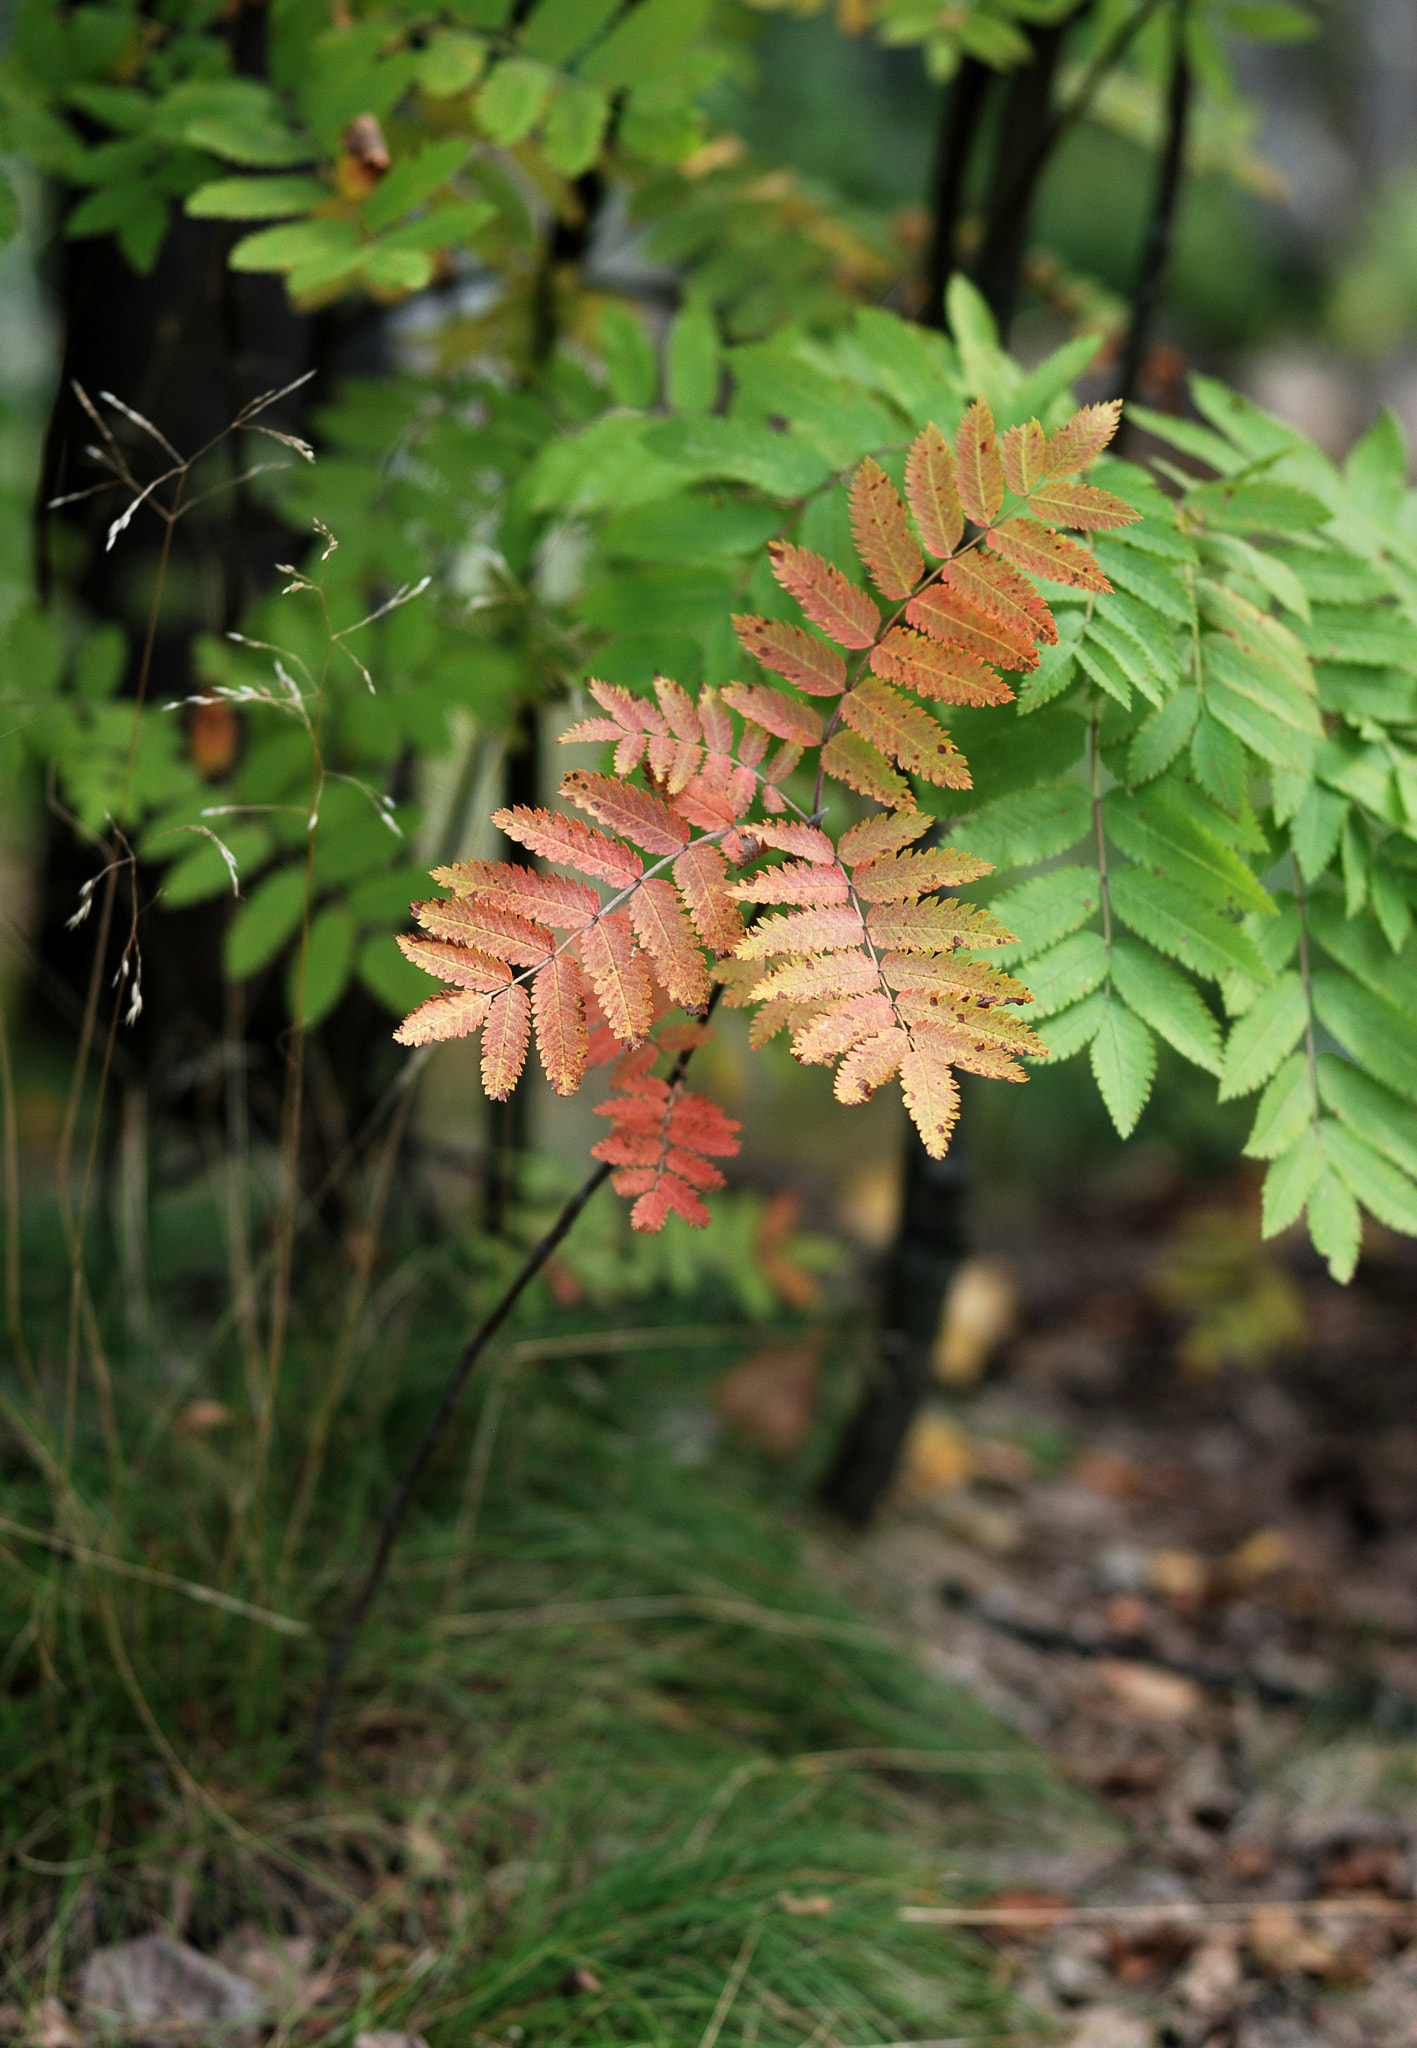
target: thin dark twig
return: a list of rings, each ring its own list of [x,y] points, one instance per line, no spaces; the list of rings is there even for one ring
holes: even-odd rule
[[[1132,303],[1132,312],[1124,349],[1119,393],[1124,405],[1122,436],[1128,436],[1125,407],[1134,397],[1170,259],[1180,199],[1193,83],[1187,52],[1188,0],[1176,0],[1173,18],[1173,53],[1168,93],[1167,128],[1152,214]]]
[[[332,1643],[313,1719],[307,1758],[306,1784],[312,1790],[321,1782],[329,1725],[341,1680],[356,1637],[383,1582],[392,1553],[423,1472],[443,1436],[477,1362],[510,1315],[524,1291],[570,1232],[582,1211],[613,1171],[611,1164],[601,1162],[566,1203],[551,1228],[532,1249],[502,1296],[462,1349],[440,1399],[410,1460],[384,1517],[374,1555],[364,1579]],[[694,1048],[686,1047],[678,1056],[666,1079],[671,1089],[683,1079]],[[704,1018],[714,1009],[723,985],[716,985]]]

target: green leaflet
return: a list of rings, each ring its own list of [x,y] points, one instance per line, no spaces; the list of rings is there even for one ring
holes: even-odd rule
[[[300,948],[294,948],[287,970],[287,1003],[291,1015],[308,1026],[316,1023],[330,1013],[344,991],[352,971],[356,929],[352,915],[344,906],[332,906],[321,911],[312,921],[302,970]],[[297,1000],[303,989],[303,1003]]]
[[[599,333],[599,344],[612,396],[618,404],[644,410],[653,405],[658,394],[660,378],[658,356],[642,321],[627,305],[611,300],[602,315]]]
[[[963,831],[971,851],[999,867],[1025,866],[1068,850],[1092,830],[1091,797],[1082,783],[1064,782],[1003,797],[971,814]],[[957,731],[957,720],[950,719],[951,731]]]
[[[1272,977],[1258,951],[1239,927],[1197,901],[1191,892],[1167,878],[1133,867],[1114,870],[1109,884],[1113,913],[1142,939],[1197,974],[1222,983],[1236,974],[1245,982],[1263,988]]]
[[[725,478],[739,480],[780,499],[803,498],[826,482],[833,468],[827,457],[796,435],[776,432],[769,427],[711,416],[697,416],[656,424],[646,435],[644,447],[663,463],[676,467],[679,482],[687,478]]]
[[[1350,1063],[1332,1054],[1321,1054],[1318,1061],[1319,1090],[1324,1104],[1369,1145],[1382,1153],[1408,1175],[1417,1176],[1417,1110]]]
[[[1290,1151],[1313,1120],[1314,1110],[1307,1054],[1300,1051],[1291,1055],[1280,1066],[1262,1095],[1244,1152],[1247,1157],[1270,1160]]]
[[[1203,823],[1204,807],[1188,800],[1184,787],[1154,784],[1140,793],[1113,789],[1102,801],[1107,834],[1127,856],[1193,893],[1203,902],[1222,909],[1244,908],[1262,913],[1272,910],[1272,900],[1244,862]]]
[[[994,899],[989,908],[1004,926],[1018,934],[1018,945],[991,949],[988,957],[1000,965],[1030,958],[1084,924],[1100,907],[1100,888],[1095,868],[1072,865],[1054,868],[1027,881]]]
[[[575,57],[619,11],[619,0],[540,0],[533,8],[519,11],[530,16],[520,35],[520,46],[525,54],[551,64],[562,64]]]
[[[1401,952],[1412,929],[1413,917],[1412,908],[1401,882],[1379,856],[1375,856],[1369,876],[1369,892],[1374,914],[1394,954]]]
[[[1078,643],[1084,624],[1084,614],[1078,610],[1061,610],[1056,616],[1059,643],[1043,651],[1037,668],[1020,679],[1017,694],[1019,716],[1027,715],[1061,695],[1073,683]]]
[[[361,217],[367,229],[374,231],[391,226],[412,209],[423,204],[460,169],[468,156],[470,145],[466,138],[456,136],[428,144],[393,166],[380,181],[361,207]]]
[[[1360,608],[1322,607],[1315,611],[1311,626],[1300,629],[1300,638],[1314,661],[1383,668],[1391,664],[1410,672],[1417,664],[1417,631],[1408,617],[1394,610],[1380,610],[1368,605]]]
[[[721,375],[721,361],[718,334],[711,310],[700,304],[689,304],[676,317],[671,326],[667,345],[667,383],[671,403],[680,414],[707,414],[717,399]]]
[[[1105,642],[1100,640],[1090,628],[1076,648],[1076,657],[1079,664],[1099,687],[1125,710],[1131,706],[1131,680],[1127,670]]]
[[[1323,1169],[1323,1150],[1317,1129],[1309,1122],[1296,1144],[1271,1162],[1265,1177],[1262,1201],[1262,1235],[1267,1239],[1290,1226],[1303,1210]]]
[[[1417,1101],[1417,1034],[1411,1018],[1344,975],[1320,972],[1311,977],[1316,1014],[1360,1067],[1410,1100]]]
[[[231,981],[243,981],[270,962],[300,925],[305,901],[305,876],[302,868],[291,864],[264,878],[245,902],[227,930],[224,947],[224,968]]]
[[[1135,548],[1125,546],[1114,539],[1099,537],[1092,542],[1093,551],[1111,581],[1143,602],[1147,610],[1189,629],[1196,618],[1194,601],[1182,573],[1138,558]]]
[[[484,71],[488,56],[487,46],[476,38],[448,30],[435,30],[422,51],[416,76],[420,90],[430,99],[449,98],[460,95],[476,83]]]
[[[1190,751],[1191,764],[1201,788],[1223,809],[1238,813],[1248,800],[1249,766],[1241,740],[1204,707],[1195,725]]]
[[[575,77],[562,77],[558,82],[542,126],[542,148],[550,165],[570,178],[579,177],[597,161],[611,109],[605,90]]]
[[[753,555],[780,530],[781,520],[775,509],[736,499],[716,501],[707,495],[682,495],[662,499],[611,518],[600,530],[601,551],[611,558],[682,565]]]
[[[1187,494],[1186,506],[1219,532],[1242,534],[1251,532],[1294,533],[1326,525],[1332,515],[1323,500],[1304,490],[1268,479],[1241,477],[1198,486]]]
[[[476,107],[479,126],[490,139],[503,145],[513,144],[528,135],[542,114],[556,81],[556,73],[548,65],[523,57],[509,57],[498,64],[478,93]]]
[[[534,509],[586,511],[610,507],[624,509],[681,491],[684,478],[680,470],[656,454],[656,431],[646,419],[611,414],[574,433],[549,442],[532,465],[526,486]]]
[[[1255,944],[1272,972],[1277,973],[1289,964],[1297,948],[1301,927],[1298,909],[1293,897],[1282,891],[1276,891],[1273,900],[1275,908],[1273,914],[1262,916],[1252,914],[1244,920],[1244,928]]]
[[[190,217],[244,220],[273,219],[304,213],[328,199],[330,190],[322,181],[308,176],[271,176],[226,178],[203,185],[189,195],[183,209]]]
[[[1409,456],[1403,428],[1391,408],[1384,407],[1373,424],[1349,451],[1344,466],[1344,476],[1355,504],[1377,520],[1395,519],[1407,489]]]
[[[1308,1010],[1303,984],[1298,974],[1285,971],[1232,1027],[1225,1053],[1219,1096],[1222,1102],[1252,1092],[1268,1080],[1283,1059],[1290,1053],[1308,1023]]]
[[[1263,659],[1224,634],[1205,634],[1202,638],[1206,702],[1210,713],[1264,760],[1280,767],[1312,773],[1323,730],[1315,700],[1297,688],[1277,665]]]
[[[1220,1030],[1214,1017],[1188,979],[1152,950],[1123,939],[1114,939],[1109,967],[1114,985],[1131,1009],[1185,1058],[1209,1073],[1218,1074],[1221,1068]]]
[[[404,957],[391,933],[384,932],[367,937],[359,947],[356,965],[357,976],[362,985],[395,1016],[403,1015],[435,990],[437,984]]]
[[[1311,617],[1310,600],[1304,585],[1290,564],[1272,553],[1252,546],[1249,542],[1230,536],[1216,534],[1209,537],[1206,550],[1207,555],[1259,585],[1262,592],[1268,593],[1307,624]]]
[[[1345,918],[1334,894],[1314,894],[1308,906],[1309,929],[1321,948],[1368,989],[1411,1016],[1417,1017],[1417,945],[1410,945],[1397,958],[1374,920],[1362,917]]]
[[[1104,999],[1104,1012],[1097,1031],[1091,1040],[1090,1057],[1095,1079],[1119,1135],[1126,1139],[1135,1127],[1151,1091],[1156,1061],[1155,1042],[1145,1025],[1113,994]]]
[[[1333,858],[1348,810],[1348,799],[1315,783],[1290,821],[1291,845],[1305,883],[1312,886]]]
[[[165,870],[162,893],[165,906],[174,908],[222,896],[232,891],[232,877],[220,848],[209,839],[193,835],[184,842],[191,849]],[[238,878],[243,871],[254,871],[272,852],[271,833],[264,824],[229,823],[227,829],[217,834],[236,862]]]
[[[1200,693],[1192,684],[1178,690],[1147,717],[1133,738],[1128,757],[1128,777],[1133,786],[1148,783],[1165,770],[1190,740],[1200,712]]]
[[[1101,1026],[1107,1002],[1106,996],[1099,991],[1040,1026],[1038,1035],[1047,1046],[1052,1059],[1064,1060],[1073,1056],[1089,1044]]]
[[[1026,962],[1026,981],[1035,1003],[1034,1016],[1047,1017],[1062,1011],[1099,987],[1107,973],[1108,959],[1107,948],[1100,934],[1081,930],[1047,952]]]
[[[1353,1194],[1375,1216],[1392,1229],[1417,1236],[1417,1186],[1385,1156],[1344,1123],[1327,1120],[1323,1127],[1325,1153]]]
[[[1359,1207],[1345,1178],[1333,1167],[1325,1165],[1309,1198],[1307,1212],[1308,1225],[1315,1247],[1327,1261],[1333,1278],[1342,1285],[1352,1278],[1361,1248],[1362,1226]]]
[[[1115,591],[1098,595],[1094,609],[1094,621],[1113,628],[1124,644],[1129,644],[1133,659],[1141,659],[1145,678],[1133,677],[1155,704],[1180,680],[1176,650],[1170,631],[1159,624],[1153,612],[1124,593]]]

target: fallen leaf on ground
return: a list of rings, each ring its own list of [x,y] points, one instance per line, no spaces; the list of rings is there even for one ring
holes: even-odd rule
[[[1276,1527],[1266,1527],[1256,1531],[1236,1548],[1225,1561],[1221,1570],[1222,1583],[1226,1589],[1245,1590],[1260,1584],[1293,1562],[1293,1544],[1285,1531]]]
[[[235,2032],[252,2027],[268,2012],[268,2000],[252,1982],[190,1946],[156,1933],[93,1951],[80,1974],[80,1995],[87,2018],[101,2030],[140,2039],[156,2029],[160,2038],[179,2027],[199,2031],[219,2029],[228,2042]]]
[[[1178,1548],[1156,1550],[1148,1562],[1148,1580],[1153,1591],[1174,1604],[1191,1609],[1199,1606],[1208,1592],[1210,1573],[1206,1561],[1195,1551]]]
[[[1085,1451],[1069,1468],[1069,1476],[1078,1484],[1107,1497],[1125,1500],[1141,1498],[1148,1490],[1146,1475],[1140,1465],[1133,1459],[1122,1454],[1099,1447]]]
[[[776,1458],[789,1458],[799,1449],[812,1420],[817,1397],[819,1344],[814,1342],[764,1350],[750,1357],[718,1381],[713,1393],[714,1404],[729,1427],[748,1445]]]
[[[902,1482],[904,1492],[919,1498],[961,1485],[973,1475],[976,1456],[967,1438],[944,1416],[926,1411],[911,1426],[905,1447]]]
[[[1154,2025],[1145,2018],[1116,2007],[1094,2006],[1085,2011],[1069,2041],[1069,2048],[1151,2048],[1155,2038]]]
[[[83,2038],[80,2029],[60,2000],[51,1994],[46,1996],[26,2014],[17,2016],[19,2023],[13,2031],[22,2035],[30,2048],[78,2048]]]
[[[1228,2012],[1240,1990],[1243,1974],[1237,1933],[1233,1930],[1220,1929],[1210,1933],[1193,1953],[1171,1988],[1174,1998],[1190,2012],[1207,2021],[1217,2020]]]
[[[1153,1723],[1182,1723],[1195,1715],[1202,1705],[1203,1695],[1199,1686],[1187,1676],[1129,1660],[1101,1659],[1096,1667],[1098,1681],[1111,1702],[1131,1719]]]
[[[963,1264],[947,1294],[931,1359],[935,1376],[947,1386],[972,1386],[982,1375],[993,1351],[1012,1332],[1018,1316],[1018,1289],[1012,1273],[999,1262],[974,1257]]]
[[[281,2014],[312,2002],[312,1994],[318,1995],[319,1982],[309,1975],[316,1943],[308,1936],[285,1937],[268,1933],[253,1923],[243,1923],[224,1937],[216,1950],[217,1962],[257,1988],[265,1996],[271,2010]]]
[[[1248,1921],[1245,1932],[1246,1945],[1254,1960],[1268,1973],[1277,1977],[1299,1974],[1331,1979],[1345,1974],[1341,1947],[1320,1935],[1291,1905],[1269,1905],[1257,1908]]]

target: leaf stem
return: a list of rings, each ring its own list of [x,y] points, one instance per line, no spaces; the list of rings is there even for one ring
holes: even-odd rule
[[[1305,1043],[1311,1095],[1311,1114],[1313,1126],[1317,1130],[1321,1116],[1311,974],[1307,922],[1307,897],[1297,857],[1290,853],[1296,903],[1299,914],[1298,960],[1306,1007]]]
[[[383,1582],[395,1546],[422,1475],[445,1432],[473,1370],[489,1344],[508,1319],[522,1294],[571,1230],[584,1208],[614,1170],[610,1163],[601,1162],[567,1201],[550,1229],[528,1253],[519,1271],[459,1353],[438,1403],[406,1467],[381,1524],[379,1536],[369,1568],[330,1647],[324,1677],[313,1717],[307,1758],[306,1783],[311,1790],[321,1783],[330,1721],[346,1665],[358,1633]],[[672,1091],[682,1082],[694,1049],[688,1046],[679,1053],[665,1081]],[[722,984],[716,985],[704,1015],[710,1015],[717,1002]]]

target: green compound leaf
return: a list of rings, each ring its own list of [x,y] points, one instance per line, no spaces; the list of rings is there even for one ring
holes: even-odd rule
[[[1360,1137],[1410,1175],[1417,1178],[1417,1110],[1348,1061],[1333,1054],[1321,1054],[1318,1061],[1319,1091],[1324,1104]]]
[[[347,986],[352,969],[356,927],[355,919],[347,906],[339,905],[322,910],[312,922],[303,963],[299,946],[293,950],[287,971],[287,1003],[292,1018],[308,1027],[318,1023],[332,1010]]]
[[[992,912],[1006,928],[1018,934],[1014,945],[991,950],[989,957],[1000,964],[1029,959],[1077,929],[1099,910],[1101,898],[1100,886],[1095,868],[1073,865],[1049,870],[1004,893],[990,904]]]
[[[1313,1097],[1306,1052],[1297,1052],[1282,1063],[1262,1095],[1250,1135],[1243,1149],[1246,1157],[1272,1160],[1289,1151],[1297,1142],[1314,1117]]]
[[[1310,1121],[1292,1148],[1273,1160],[1264,1180],[1262,1210],[1262,1234],[1267,1239],[1289,1227],[1301,1213],[1323,1170],[1324,1154],[1318,1131]]]
[[[1417,1186],[1388,1159],[1343,1124],[1327,1121],[1323,1127],[1326,1155],[1356,1198],[1376,1217],[1391,1228],[1410,1235],[1417,1235]]]
[[[1303,984],[1298,974],[1287,970],[1232,1027],[1226,1049],[1219,1094],[1222,1101],[1248,1094],[1266,1082],[1294,1047],[1307,1026],[1308,1010]]]
[[[1340,1284],[1346,1284],[1352,1277],[1361,1250],[1362,1224],[1359,1206],[1346,1180],[1334,1167],[1325,1165],[1308,1200],[1307,1217],[1311,1237],[1317,1250],[1327,1260],[1332,1277]]]
[[[1099,1089],[1119,1135],[1126,1139],[1135,1127],[1151,1091],[1156,1062],[1155,1041],[1146,1026],[1112,993],[1104,1000],[1104,1013],[1090,1049],[1091,1066]]]
[[[228,928],[224,949],[225,972],[232,981],[245,980],[272,961],[300,925],[305,903],[305,878],[303,866],[291,865],[263,878]]]
[[[1197,900],[1191,892],[1168,878],[1133,866],[1114,870],[1109,883],[1114,914],[1143,940],[1200,976],[1222,982],[1237,974],[1246,982],[1262,988],[1273,978],[1258,950],[1242,929]]]
[[[304,176],[251,176],[220,180],[198,187],[186,200],[184,210],[191,217],[242,220],[276,219],[308,212],[331,197],[329,187],[318,179]]]
[[[1066,1009],[1100,986],[1107,972],[1107,948],[1100,934],[1093,932],[1079,932],[1027,964],[1027,984],[1034,999],[1034,1016],[1047,1017]]]
[[[1198,992],[1181,972],[1149,948],[1118,938],[1112,946],[1111,975],[1117,990],[1132,1010],[1189,1062],[1216,1075],[1221,1071],[1220,1027]]]
[[[1044,1023],[1037,1032],[1054,1060],[1066,1060],[1087,1046],[1096,1035],[1102,1024],[1107,1002],[1105,994],[1099,991]]]

